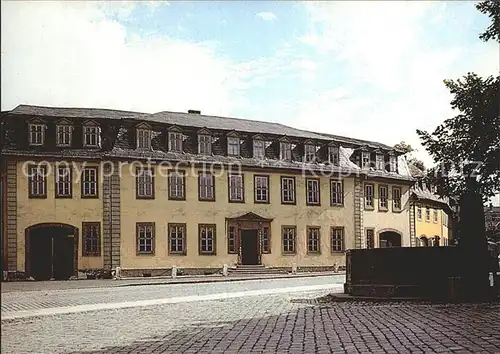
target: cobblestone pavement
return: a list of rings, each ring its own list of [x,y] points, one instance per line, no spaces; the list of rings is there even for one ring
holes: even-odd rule
[[[358,303],[316,304],[312,301],[294,301],[294,299],[310,299],[325,294],[329,291],[244,297],[212,301],[205,301],[87,312],[9,320],[2,320],[2,353],[232,353],[434,353],[500,353],[500,304],[468,305],[434,305],[399,303],[370,304]],[[151,287],[131,287],[128,294],[145,291]],[[258,285],[245,284],[254,290]],[[211,290],[220,292],[220,288]]]

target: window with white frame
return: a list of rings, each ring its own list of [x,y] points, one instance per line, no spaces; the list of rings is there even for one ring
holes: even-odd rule
[[[310,253],[320,253],[321,249],[320,242],[320,228],[318,227],[307,227],[307,252]]]
[[[271,253],[270,244],[270,236],[269,227],[263,227],[262,230],[262,253]]]
[[[330,183],[331,203],[332,206],[336,206],[343,205],[343,185],[342,181],[335,180],[331,180]]]
[[[137,168],[136,173],[136,181],[137,185],[136,192],[136,199],[154,199],[154,181],[153,170],[150,168]]]
[[[237,253],[236,246],[236,227],[234,226],[229,226],[228,229],[228,254],[233,254]]]
[[[368,209],[373,209],[374,207],[374,185],[372,184],[365,184],[365,208]]]
[[[397,157],[395,156],[390,156],[390,172],[394,172],[397,173]]]
[[[435,209],[433,215],[434,223],[438,223],[438,211],[436,210]]]
[[[210,155],[212,152],[212,136],[203,134],[198,136],[198,153],[201,154],[206,155]]]
[[[58,166],[56,169],[56,197],[72,197],[72,182],[71,177],[72,175],[70,166]]]
[[[179,132],[169,132],[168,136],[169,150],[169,151],[174,152],[182,152],[183,150],[183,145],[182,147],[183,141],[183,134]]]
[[[168,187],[169,193],[168,198],[175,200],[185,200],[185,175],[183,171],[168,171]]]
[[[211,201],[215,200],[215,179],[213,174],[207,173],[203,172],[205,173],[200,173],[199,178],[199,198],[200,200]]]
[[[84,146],[87,147],[98,147],[100,144],[100,131],[99,127],[95,126],[85,126],[83,127],[84,137]]]
[[[366,229],[366,247],[369,249],[371,249],[375,247],[374,236],[374,229]]]
[[[422,220],[422,209],[423,208],[419,207],[417,209],[417,220]]]
[[[328,149],[328,159],[329,163],[335,166],[339,166],[339,147],[333,146],[329,146]]]
[[[388,209],[388,187],[385,185],[379,185],[379,209],[385,210]]]
[[[282,243],[283,247],[282,250],[284,254],[295,254],[296,252],[296,227],[290,226],[286,226],[282,227]]]
[[[319,179],[306,179],[306,185],[307,201],[307,205],[319,205],[320,203],[320,186]]]
[[[284,160],[289,161],[291,160],[291,143],[287,142],[280,142],[280,160]]]
[[[137,249],[137,253],[142,254],[154,254],[155,250],[155,223],[136,223],[136,231]]]
[[[70,146],[72,141],[72,135],[73,127],[70,125],[66,124],[56,125],[56,142],[58,146]]]
[[[227,140],[227,154],[230,156],[239,156],[240,154],[240,139],[237,137],[228,137]]]
[[[137,149],[144,149],[146,150],[151,148],[151,130],[147,129],[137,129]]]
[[[428,208],[426,208],[426,222],[430,222],[430,209]]]
[[[45,125],[43,124],[29,124],[29,141],[30,145],[35,146],[39,146],[44,144],[45,129]]]
[[[186,247],[186,224],[182,224],[168,223],[168,228],[169,254],[178,254],[185,255],[187,250]]]
[[[94,198],[98,196],[98,172],[97,167],[84,167],[82,175],[82,198],[90,198],[94,197]]]
[[[269,201],[269,176],[259,175],[255,175],[254,178],[255,200],[255,202],[260,203],[268,203]]]
[[[362,156],[362,163],[361,167],[364,168],[369,168],[370,166],[370,153],[366,151],[362,151],[361,158]]]
[[[29,185],[29,198],[44,198],[47,196],[46,179],[46,166],[38,165],[29,166],[28,173],[29,173],[28,177]]]
[[[338,227],[332,227],[331,230],[331,249],[332,253],[337,252],[343,252],[344,250],[344,228]]]
[[[281,180],[281,200],[282,204],[294,204],[295,202],[295,179],[292,177],[282,177]]]
[[[230,174],[228,178],[229,178],[229,201],[232,202],[243,202],[244,200],[244,192],[243,175],[237,174]]]
[[[305,144],[304,147],[305,152],[304,161],[307,162],[312,162],[315,160],[316,154],[316,146],[311,144]]]
[[[393,209],[398,211],[401,210],[402,205],[401,196],[401,188],[397,187],[393,187],[393,197]]]
[[[384,170],[385,168],[385,162],[384,155],[380,154],[376,154],[376,169],[379,170]]]
[[[199,254],[216,255],[216,244],[215,225],[209,224],[211,225],[207,225],[201,224],[203,225],[199,225]]]
[[[257,140],[253,140],[253,156],[254,158],[263,159],[265,158],[265,141],[256,139]]]

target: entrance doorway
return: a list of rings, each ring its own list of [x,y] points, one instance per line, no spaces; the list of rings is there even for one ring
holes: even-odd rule
[[[380,233],[379,237],[380,243],[380,248],[395,247],[401,247],[401,235],[398,233],[394,231],[387,231]]]
[[[74,275],[77,264],[77,247],[78,241],[77,236],[77,229],[72,226],[63,224],[39,224],[31,227],[26,230],[26,270],[27,274],[37,280],[48,280],[52,279],[59,280],[66,280]]]
[[[258,258],[259,253],[258,230],[241,230],[241,263],[244,265],[255,265],[259,264],[259,256]]]

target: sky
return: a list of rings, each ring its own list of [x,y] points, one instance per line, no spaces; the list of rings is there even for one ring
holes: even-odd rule
[[[167,1],[54,2],[1,1],[1,110],[8,110],[22,104],[111,108],[144,112],[201,110],[204,114],[229,116],[278,122],[298,128],[382,142],[391,145],[404,140],[417,149],[415,155],[429,167],[433,162],[419,143],[416,129],[432,130],[445,119],[457,114],[450,109],[451,96],[443,83],[443,79],[456,79],[472,71],[484,76],[499,74],[499,43],[483,43],[478,37],[490,23],[489,18],[475,9],[474,2],[458,1],[386,1],[275,2],[261,1],[195,1],[191,2]]]

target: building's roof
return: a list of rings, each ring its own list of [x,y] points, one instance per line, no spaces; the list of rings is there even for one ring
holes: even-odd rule
[[[32,106],[34,105],[19,105],[9,112],[10,114],[21,115],[26,115],[44,117],[78,118],[89,119],[120,119],[133,117],[144,113],[109,109],[93,108],[82,108],[60,107]]]
[[[450,208],[449,201],[445,198],[440,197],[440,196],[433,193],[430,190],[426,189],[422,189],[416,185],[412,188],[412,192],[414,196],[421,200],[426,200],[442,204]]]
[[[377,142],[347,137],[336,135],[325,133],[319,133],[322,135],[326,137],[330,140],[334,140],[340,142],[356,145],[365,146],[387,150],[394,150],[394,147],[388,146],[388,145]]]
[[[414,165],[410,163],[411,164],[408,164],[409,171],[411,176],[415,178],[425,177],[425,172],[421,170],[421,169]]]

